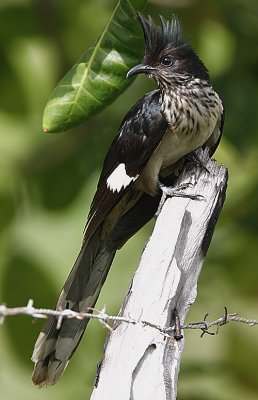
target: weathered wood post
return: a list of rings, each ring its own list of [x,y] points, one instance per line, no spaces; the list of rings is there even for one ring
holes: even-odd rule
[[[207,173],[204,168],[192,165],[179,176],[178,184],[189,182],[193,176],[197,176],[197,183],[191,188],[186,188],[186,193],[202,195],[204,200],[195,200],[175,197],[167,199],[158,218],[152,235],[142,255],[141,262],[134,276],[119,315],[129,316],[137,320],[150,321],[162,327],[173,326],[172,313],[176,306],[182,324],[191,305],[195,300],[197,293],[197,281],[216,223],[224,202],[227,182],[227,170],[208,157],[207,152],[200,151],[199,156],[210,173]],[[140,324],[133,325],[124,323],[116,323],[106,342],[104,358],[99,369],[91,400],[172,400],[177,398],[177,382],[184,345],[184,339],[176,341],[172,332],[171,337],[167,337],[158,330],[148,325]]]

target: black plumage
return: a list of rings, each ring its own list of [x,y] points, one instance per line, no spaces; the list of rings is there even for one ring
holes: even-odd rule
[[[146,47],[145,55],[142,64],[136,66],[129,71],[127,76],[144,73],[157,82],[159,88],[143,96],[127,114],[122,122],[117,135],[113,141],[107,154],[90,210],[86,226],[84,239],[81,250],[56,304],[56,309],[65,308],[84,312],[94,307],[116,252],[126,241],[154,216],[159,204],[164,185],[173,185],[176,173],[182,164],[185,156],[199,147],[209,146],[210,155],[215,151],[221,136],[224,117],[224,110],[221,100],[211,86],[207,69],[189,44],[183,37],[179,22],[174,16],[170,22],[161,17],[161,28],[155,25],[151,18],[147,20],[138,13],[137,18],[143,29]],[[60,329],[57,329],[57,320],[51,316],[46,322],[35,345],[33,359],[35,366],[32,378],[34,383],[40,387],[53,384],[59,379],[81,339],[88,322],[71,319],[63,320]]]
[[[94,198],[91,207],[88,218],[87,228],[85,234],[85,240],[88,241],[95,230],[123,196],[125,191],[128,191],[129,186],[123,187],[118,191],[112,191],[107,188],[107,179],[116,168],[122,163],[124,163],[126,172],[129,177],[136,177],[140,172],[161,140],[167,128],[168,124],[160,108],[159,100],[160,90],[155,90],[142,97],[131,109],[124,118],[122,122],[117,135],[113,141],[106,156]],[[130,184],[132,186],[133,180]]]
[[[173,17],[171,21],[166,21],[161,15],[161,28],[159,30],[149,15],[148,19],[143,18],[141,14],[137,14],[137,18],[141,25],[143,30],[144,34],[146,49],[145,51],[144,62],[148,64],[153,63],[159,60],[160,56],[165,49],[169,49],[185,47],[188,45],[184,38],[182,33],[180,24],[176,16]]]
[[[181,74],[185,72],[189,73],[193,76],[198,77],[201,79],[209,80],[209,75],[206,67],[194,51],[189,42],[184,39],[179,21],[175,15],[171,21],[167,21],[160,15],[161,23],[161,30],[154,23],[151,17],[149,16],[148,20],[144,19],[141,14],[137,14],[137,18],[141,25],[144,33],[146,48],[143,63],[147,65],[157,65],[162,64],[162,60],[164,60],[167,55],[175,55],[178,65],[177,69]]]

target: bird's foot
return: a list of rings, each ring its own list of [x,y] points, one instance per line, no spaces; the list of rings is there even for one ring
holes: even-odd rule
[[[184,184],[178,185],[179,186],[168,187],[163,184],[159,182],[159,188],[161,189],[162,193],[161,199],[156,213],[155,216],[157,217],[160,213],[163,206],[168,196],[169,197],[178,197],[187,198],[200,201],[200,200],[204,200],[204,196],[196,194],[185,193],[185,189],[194,187],[194,183],[189,182]]]
[[[209,174],[211,173],[204,163],[199,157],[195,151],[186,156],[186,159],[196,165],[203,169]]]

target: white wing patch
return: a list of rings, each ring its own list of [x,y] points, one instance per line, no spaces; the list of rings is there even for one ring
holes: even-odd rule
[[[117,166],[117,167],[111,174],[107,180],[107,186],[111,191],[115,192],[115,191],[119,192],[122,188],[126,188],[130,183],[135,181],[137,179],[139,175],[132,177],[128,176],[126,172],[125,165],[126,164],[122,163]]]

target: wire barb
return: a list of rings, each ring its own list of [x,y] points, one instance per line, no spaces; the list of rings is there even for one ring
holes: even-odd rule
[[[48,316],[53,316],[57,318],[57,328],[60,329],[62,322],[64,318],[73,318],[81,320],[85,318],[94,319],[98,320],[102,325],[110,331],[113,330],[109,323],[114,321],[127,323],[128,324],[142,324],[145,328],[146,326],[158,330],[164,337],[172,339],[174,338],[172,334],[177,329],[181,330],[186,329],[194,329],[201,330],[201,336],[202,338],[205,334],[214,335],[218,334],[219,328],[222,326],[232,322],[244,323],[250,326],[258,325],[258,319],[249,319],[239,316],[238,313],[228,313],[227,307],[224,307],[224,314],[219,318],[210,322],[207,321],[208,313],[206,313],[202,321],[194,322],[178,326],[162,327],[155,323],[139,319],[139,321],[130,317],[111,316],[106,313],[106,305],[100,310],[93,308],[88,309],[89,312],[76,312],[69,309],[61,310],[57,310],[38,308],[33,307],[33,300],[30,299],[25,307],[8,308],[5,304],[0,305],[0,324],[4,323],[6,317],[18,315],[25,315],[34,318],[48,318]],[[214,333],[209,330],[213,327],[217,328]]]

